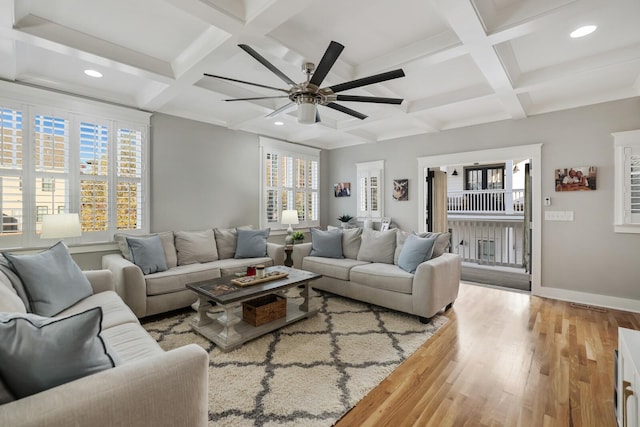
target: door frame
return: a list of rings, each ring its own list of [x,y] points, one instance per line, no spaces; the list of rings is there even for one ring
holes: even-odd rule
[[[475,151],[428,156],[418,158],[419,193],[418,210],[419,226],[420,232],[426,231],[426,221],[425,178],[429,168],[438,168],[442,166],[466,164],[496,162],[517,159],[531,159],[530,171],[532,183],[531,230],[532,241],[531,246],[531,291],[533,295],[541,295],[541,214],[542,210],[541,202],[542,198],[541,185],[541,159],[542,143]]]

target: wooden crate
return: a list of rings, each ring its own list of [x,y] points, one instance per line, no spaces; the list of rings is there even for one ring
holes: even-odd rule
[[[259,326],[284,317],[286,316],[286,307],[287,303],[286,298],[274,294],[270,294],[253,300],[247,301],[243,303],[243,320],[248,323],[254,326]]]

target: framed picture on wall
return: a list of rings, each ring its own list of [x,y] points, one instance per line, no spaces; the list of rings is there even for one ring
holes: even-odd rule
[[[391,219],[392,218],[388,217],[386,218],[382,218],[381,221],[380,231],[385,231],[389,230]]]
[[[334,193],[335,197],[350,197],[350,183],[348,182],[342,182],[340,183],[334,184]]]
[[[594,166],[585,166],[583,167],[571,167],[556,169],[554,173],[555,185],[556,191],[588,191],[596,189],[597,180],[596,167]]]
[[[408,201],[408,179],[393,179],[393,199],[399,201]]]

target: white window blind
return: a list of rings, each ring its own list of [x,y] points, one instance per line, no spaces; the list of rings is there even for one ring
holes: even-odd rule
[[[298,213],[299,224],[295,227],[319,226],[319,150],[265,138],[261,138],[261,174],[262,178],[261,205],[261,227],[269,227],[273,229],[284,229],[289,226],[280,223],[282,211],[295,209]]]
[[[367,219],[381,219],[384,215],[384,161],[378,161],[359,163],[356,164],[357,174],[357,196],[358,210],[357,214],[358,220],[363,221]]]
[[[640,233],[640,130],[633,131],[614,133],[615,162],[614,199],[614,214],[615,222],[614,227],[616,232],[631,233]]]
[[[110,241],[117,230],[143,233],[148,232],[147,173],[145,168],[149,114],[90,102],[80,101],[58,94],[50,99],[51,105],[34,103],[27,97],[17,102],[0,99],[0,203],[3,219],[0,235],[0,248],[41,246],[48,243],[38,239],[44,214],[80,213],[82,237],[65,240],[69,243],[85,243]],[[92,116],[81,116],[69,110],[77,110],[79,105],[85,110],[91,112]],[[124,118],[135,117],[139,122],[132,122]]]

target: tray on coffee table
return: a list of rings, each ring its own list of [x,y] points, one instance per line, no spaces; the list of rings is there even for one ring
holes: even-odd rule
[[[235,285],[243,287],[271,281],[280,279],[288,277],[288,273],[280,271],[273,271],[271,272],[267,272],[264,277],[260,278],[256,276],[246,276],[235,279],[229,281]]]

